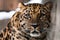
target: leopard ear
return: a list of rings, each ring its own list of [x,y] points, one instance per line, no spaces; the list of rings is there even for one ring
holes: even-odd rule
[[[47,2],[44,4],[44,8],[45,7],[49,10],[51,10],[53,6],[53,2]]]
[[[18,5],[19,8],[24,8],[25,6],[21,1]]]

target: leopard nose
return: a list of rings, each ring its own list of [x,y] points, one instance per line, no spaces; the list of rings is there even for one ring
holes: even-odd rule
[[[31,26],[35,28],[39,25],[37,24],[32,24]]]

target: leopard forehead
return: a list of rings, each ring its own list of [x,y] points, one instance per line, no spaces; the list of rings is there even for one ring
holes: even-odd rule
[[[24,6],[20,11],[22,15],[27,14],[28,14],[28,18],[29,16],[30,14],[32,18],[34,18],[32,17],[37,18],[38,15],[40,15],[42,8],[43,10],[43,5],[41,4],[27,4],[26,6],[25,4],[25,8]]]
[[[33,11],[37,9],[40,9],[44,6],[41,4],[30,4],[26,5],[28,7],[26,8],[31,8]]]
[[[22,12],[25,10],[28,10],[32,12],[36,12],[35,13],[39,11],[40,10],[50,11],[52,7],[52,2],[48,2],[44,4],[42,4],[36,3],[24,5],[23,3],[19,3],[19,5],[18,5],[21,10],[19,11]]]
[[[25,5],[25,7],[22,8],[21,10],[20,10],[21,12],[23,11],[29,12],[29,11],[34,13],[40,12],[40,10],[42,9],[43,6],[42,4],[27,4],[27,5]],[[23,10],[21,11],[21,10]]]

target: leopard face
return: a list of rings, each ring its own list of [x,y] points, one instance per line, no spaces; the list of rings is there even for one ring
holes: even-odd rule
[[[29,4],[25,5],[21,3],[19,5],[20,9],[19,13],[18,11],[15,15],[14,14],[11,20],[11,22],[12,26],[17,27],[17,30],[20,31],[22,32],[20,33],[24,33],[32,37],[42,37],[46,35],[47,34],[47,30],[50,26],[51,20],[49,19],[51,19],[50,15],[52,6],[52,3],[50,2],[46,3],[44,5],[40,4]],[[13,18],[14,18],[14,19],[13,20]]]

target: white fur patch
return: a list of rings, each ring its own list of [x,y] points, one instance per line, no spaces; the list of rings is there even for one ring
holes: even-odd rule
[[[38,37],[42,34],[32,34],[31,32],[30,36],[34,37]]]

